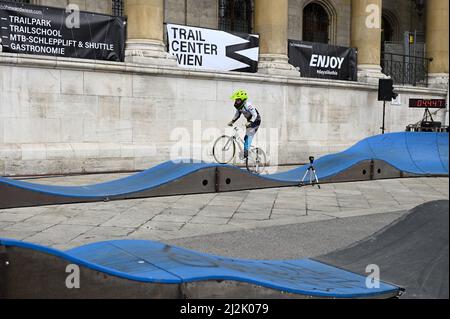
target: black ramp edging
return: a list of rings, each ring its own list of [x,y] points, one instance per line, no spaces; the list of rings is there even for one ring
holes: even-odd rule
[[[407,290],[402,298],[439,299],[449,299],[449,200],[442,200],[427,203],[414,208],[405,216],[370,237],[347,248],[317,258],[315,260],[364,275],[368,265],[374,264],[380,267],[381,281],[392,283],[403,287]]]
[[[67,266],[77,264],[59,257],[40,251],[19,247],[0,247],[4,252],[0,252],[0,261],[8,261],[8,264],[0,263],[0,298],[15,299],[147,299],[152,298],[177,299],[182,298],[180,284],[144,283],[122,278],[94,270],[84,266],[80,266],[80,285],[78,289],[68,289],[65,284],[68,277]]]

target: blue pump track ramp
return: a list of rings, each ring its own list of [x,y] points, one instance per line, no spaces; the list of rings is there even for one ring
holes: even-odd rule
[[[393,298],[402,294],[402,288],[388,283],[380,283],[378,288],[366,288],[366,277],[310,259],[286,261],[257,261],[230,259],[204,254],[151,241],[109,241],[87,245],[64,252],[23,242],[0,239],[0,298],[84,298],[195,299],[219,299],[302,298]],[[80,289],[67,289],[66,284],[74,264],[79,271]]]
[[[244,170],[233,166],[187,161],[174,162],[170,161],[140,173],[122,179],[100,184],[73,187],[40,185],[6,178],[0,178],[0,209],[21,207],[102,201],[118,200],[177,195],[211,193],[270,188],[299,186],[303,177],[308,170],[309,164],[283,173],[268,175],[253,175]],[[409,177],[429,177],[448,176],[448,157],[449,137],[448,133],[427,133],[403,132],[371,137],[363,140],[347,150],[340,153],[324,156],[314,163],[320,183],[350,182]]]
[[[64,251],[15,240],[0,239],[0,298],[79,298],[200,299],[208,299],[321,298],[341,299],[358,298],[436,298],[449,299],[449,200],[442,200],[423,204],[415,208],[378,232],[346,248],[312,259],[273,261],[232,259],[197,252],[152,241],[120,240],[95,243]],[[366,269],[367,265],[377,265],[380,270],[380,281],[378,287],[371,287],[372,281],[367,278]],[[65,283],[70,282],[75,268],[79,277],[80,289],[68,289]]]

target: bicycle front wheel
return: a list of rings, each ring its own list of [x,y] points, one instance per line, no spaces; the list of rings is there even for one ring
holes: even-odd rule
[[[265,153],[262,149],[258,148],[255,148],[249,152],[249,155],[246,161],[247,170],[252,173],[256,174],[260,174],[263,173],[267,164],[267,158]]]
[[[213,155],[217,163],[222,164],[227,164],[231,162],[234,158],[236,153],[236,146],[234,141],[232,137],[226,136],[225,135],[216,140],[213,149]]]

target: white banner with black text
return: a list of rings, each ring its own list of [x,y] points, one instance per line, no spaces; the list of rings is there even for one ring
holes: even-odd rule
[[[171,24],[167,24],[168,48],[169,53],[176,57],[178,66],[184,68],[190,68],[203,70],[222,71],[231,71],[256,73],[258,68],[259,46],[259,35],[255,35],[235,33],[230,33],[223,31],[179,25]]]

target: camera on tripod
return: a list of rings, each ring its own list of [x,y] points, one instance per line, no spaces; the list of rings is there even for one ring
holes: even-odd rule
[[[313,186],[317,185],[320,190],[321,188],[321,186],[320,186],[318,177],[316,173],[316,170],[314,166],[315,157],[314,156],[310,156],[309,158],[310,164],[300,184],[300,186],[312,185]],[[309,174],[309,184],[306,184],[305,181],[308,176]]]

